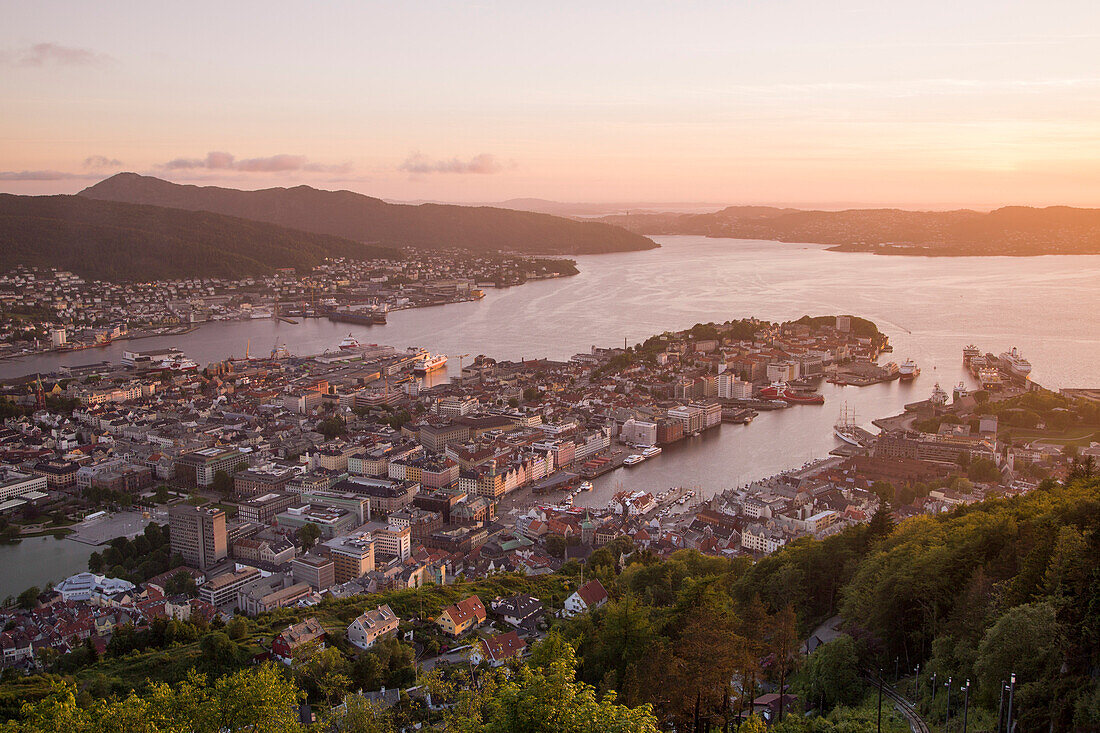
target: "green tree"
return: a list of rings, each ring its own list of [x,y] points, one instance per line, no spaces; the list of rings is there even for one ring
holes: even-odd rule
[[[225,670],[236,665],[238,661],[239,648],[236,643],[232,641],[226,633],[216,631],[204,635],[200,640],[200,648],[203,661],[207,668],[213,671]]]
[[[850,636],[842,635],[834,640],[817,648],[805,661],[797,676],[796,686],[802,698],[808,705],[817,706],[824,712],[838,705],[857,705],[863,693],[863,688],[858,674],[860,666],[855,644]]]
[[[340,651],[332,645],[324,648],[314,648],[296,656],[296,666],[298,677],[304,687],[316,697],[331,706],[346,694],[351,686],[351,666]]]
[[[307,552],[316,544],[317,540],[321,537],[322,533],[319,527],[314,522],[308,522],[300,527],[297,534],[302,546],[303,550]]]
[[[30,610],[34,608],[38,605],[38,596],[41,592],[38,586],[31,586],[18,595],[17,600],[19,607],[25,610]]]
[[[184,570],[180,570],[169,577],[165,584],[165,594],[171,596],[185,594],[193,597],[197,596],[197,586],[195,580],[191,574]]]
[[[1017,606],[1008,610],[985,634],[978,648],[974,671],[979,683],[980,694],[987,705],[995,704],[1002,680],[1006,680],[1014,672],[1022,685],[1032,684],[1057,670],[1062,660],[1064,639],[1054,606],[1049,601]]]
[[[243,639],[249,633],[249,625],[247,620],[243,617],[238,615],[233,618],[225,627],[225,631],[229,638],[235,641]]]
[[[88,567],[91,572],[96,573],[101,573],[106,564],[102,555],[98,552],[92,552],[88,560]]]
[[[212,487],[215,491],[224,496],[228,496],[233,491],[233,479],[225,470],[220,470],[215,472],[213,479]]]

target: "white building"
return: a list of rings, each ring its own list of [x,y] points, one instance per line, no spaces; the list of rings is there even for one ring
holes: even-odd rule
[[[637,420],[633,418],[629,418],[623,425],[620,435],[621,440],[624,442],[646,447],[656,445],[657,441],[657,423]]]
[[[718,375],[717,396],[722,399],[750,399],[752,395],[752,383],[741,380],[736,374],[725,372]]]
[[[67,578],[55,586],[55,590],[60,593],[64,601],[89,601],[95,598],[105,598],[121,593],[128,593],[135,589],[134,584],[122,579],[112,578],[87,572],[82,572]]]
[[[566,599],[563,610],[563,615],[570,617],[585,613],[600,607],[608,601],[608,595],[601,583],[597,580],[592,580],[582,586]]]

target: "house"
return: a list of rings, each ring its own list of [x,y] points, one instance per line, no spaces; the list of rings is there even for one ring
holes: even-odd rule
[[[592,580],[582,586],[567,599],[564,605],[563,615],[570,617],[593,610],[600,607],[608,601],[608,595],[601,583],[597,580]]]
[[[347,631],[349,642],[362,649],[371,649],[378,640],[397,633],[399,620],[388,605],[380,605],[374,610],[366,611],[352,622]]]
[[[296,652],[305,646],[316,642],[321,649],[324,645],[325,630],[315,617],[309,617],[301,622],[289,626],[273,639],[272,646],[272,654],[285,664],[290,664]]]
[[[538,598],[524,594],[518,594],[507,598],[498,598],[491,602],[492,611],[510,625],[532,630],[544,614],[544,607]]]
[[[455,637],[459,636],[468,630],[477,627],[486,620],[486,611],[479,597],[474,595],[444,609],[435,622],[448,634]]]
[[[522,653],[526,647],[525,641],[519,637],[517,631],[510,631],[485,639],[480,639],[471,652],[470,657],[471,662],[476,665],[484,661],[495,667],[499,667],[509,659]]]

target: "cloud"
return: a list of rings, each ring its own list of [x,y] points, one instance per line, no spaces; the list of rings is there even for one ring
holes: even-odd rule
[[[86,174],[66,172],[50,170],[26,170],[22,171],[0,171],[0,181],[55,181],[77,179],[94,179],[98,180],[101,176],[97,174]]]
[[[27,67],[40,67],[49,65],[72,66],[95,66],[113,62],[113,57],[85,48],[67,46],[49,42],[35,44],[22,49],[14,54],[7,54],[5,58],[9,60],[14,60],[17,65]]]
[[[193,170],[197,169],[268,173],[296,171],[345,173],[350,170],[350,164],[328,165],[308,162],[306,156],[282,154],[266,157],[237,160],[234,155],[221,151],[211,151],[203,159],[191,158],[179,158],[166,162],[161,167],[170,170]]]
[[[469,174],[492,174],[500,172],[505,168],[492,154],[483,153],[475,156],[466,161],[461,160],[456,157],[449,160],[431,160],[419,153],[414,153],[406,159],[399,169],[414,174],[446,173]]]
[[[83,167],[88,169],[115,168],[122,166],[122,162],[116,159],[110,158],[100,155],[93,155],[86,158],[83,163]]]

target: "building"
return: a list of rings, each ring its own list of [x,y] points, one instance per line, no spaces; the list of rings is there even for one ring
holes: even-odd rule
[[[302,503],[325,506],[348,512],[354,515],[358,524],[362,524],[370,520],[370,498],[351,492],[326,491],[309,489],[301,491],[299,498]]]
[[[48,485],[48,480],[46,476],[28,474],[0,466],[0,501],[5,501],[32,492],[46,492]]]
[[[61,490],[76,488],[76,480],[79,464],[73,461],[57,459],[49,459],[37,462],[32,470],[35,475],[44,476],[50,489]]]
[[[228,475],[233,475],[242,463],[247,464],[246,454],[232,448],[211,447],[183,454],[176,460],[175,468],[176,476],[191,486],[209,486],[213,483],[216,472],[223,471]]]
[[[348,492],[370,498],[370,512],[385,515],[404,508],[410,504],[420,488],[420,483],[376,477],[360,476],[353,476],[334,484],[332,491],[344,493]]]
[[[295,583],[305,583],[315,590],[324,590],[336,584],[335,573],[335,563],[333,557],[324,557],[317,555],[305,555],[292,560],[292,575]]]
[[[275,516],[298,502],[298,497],[290,493],[277,493],[273,492],[260,495],[252,495],[248,498],[238,502],[238,517],[241,521],[245,521],[267,526],[273,523]]]
[[[398,630],[399,618],[394,614],[389,605],[380,605],[376,609],[366,611],[354,620],[348,628],[347,635],[350,643],[361,649],[371,649],[377,641],[396,634]]]
[[[752,398],[752,383],[740,379],[737,373],[725,372],[718,375],[717,384],[717,396],[721,399],[732,399],[743,400]]]
[[[669,409],[667,414],[669,418],[679,421],[682,426],[684,434],[690,434],[703,431],[705,423],[705,415],[703,410],[696,406],[688,405]],[[719,421],[720,419],[720,406],[719,408]]]
[[[335,583],[343,583],[359,578],[375,569],[375,546],[373,536],[369,533],[363,533],[352,536],[335,538],[323,544],[322,551],[327,552],[334,564],[334,573]]]
[[[240,537],[231,542],[232,555],[237,560],[250,563],[259,563],[271,566],[279,566],[294,559],[295,547],[288,539],[281,537],[269,540],[246,537]]]
[[[655,422],[637,420],[634,418],[630,418],[624,422],[620,434],[620,438],[623,442],[646,447],[657,445],[657,423]]]
[[[319,621],[312,616],[298,623],[287,627],[274,638],[272,644],[272,654],[280,661],[286,664],[291,664],[296,653],[307,646],[314,645],[318,648],[324,648],[325,630]]]
[[[502,634],[479,640],[471,652],[470,659],[473,664],[478,665],[483,661],[494,667],[502,666],[506,661],[523,653],[526,648],[526,642],[518,636],[517,632],[513,630]]]
[[[225,513],[221,509],[197,507],[181,504],[169,508],[170,546],[172,554],[179,554],[187,564],[198,569],[204,570],[224,560],[228,555],[228,544]]]
[[[436,622],[444,632],[454,637],[460,636],[467,631],[478,626],[486,620],[486,611],[478,595],[473,595],[455,604],[444,609],[436,620]]]
[[[135,591],[135,586],[128,581],[121,579],[108,577],[87,572],[82,572],[67,578],[54,587],[55,592],[60,593],[63,601],[90,601],[96,598],[108,598],[123,593],[129,593]]]
[[[513,626],[532,630],[545,613],[543,605],[538,598],[525,594],[517,594],[517,595],[505,598],[499,598],[491,602],[491,608],[494,614],[500,617],[507,623]]]
[[[576,616],[603,606],[608,601],[608,594],[599,580],[592,580],[582,586],[566,599],[563,610],[563,614],[568,617]]]
[[[261,574],[258,569],[242,565],[240,569],[224,573],[209,580],[199,588],[199,594],[201,599],[217,607],[236,602],[238,591],[242,588],[261,579]]]
[[[372,530],[377,554],[384,557],[395,557],[405,560],[411,556],[411,527],[392,523]]]
[[[301,473],[299,466],[270,463],[234,473],[234,493],[237,498],[244,498],[264,494],[283,492],[290,481]]]
[[[308,504],[298,504],[291,507],[275,516],[275,523],[279,528],[291,530],[295,532],[307,524],[315,524],[321,531],[321,536],[325,538],[331,538],[348,533],[358,525],[357,519],[354,514],[337,508]]]
[[[295,604],[299,601],[312,595],[313,591],[307,583],[298,583],[287,586],[283,586],[283,576],[273,576],[258,582],[254,582],[238,590],[237,599],[237,607],[242,614],[255,615]]]
[[[722,407],[720,403],[716,402],[691,403],[690,407],[700,410],[702,413],[702,425],[704,430],[719,426],[722,422]]]

